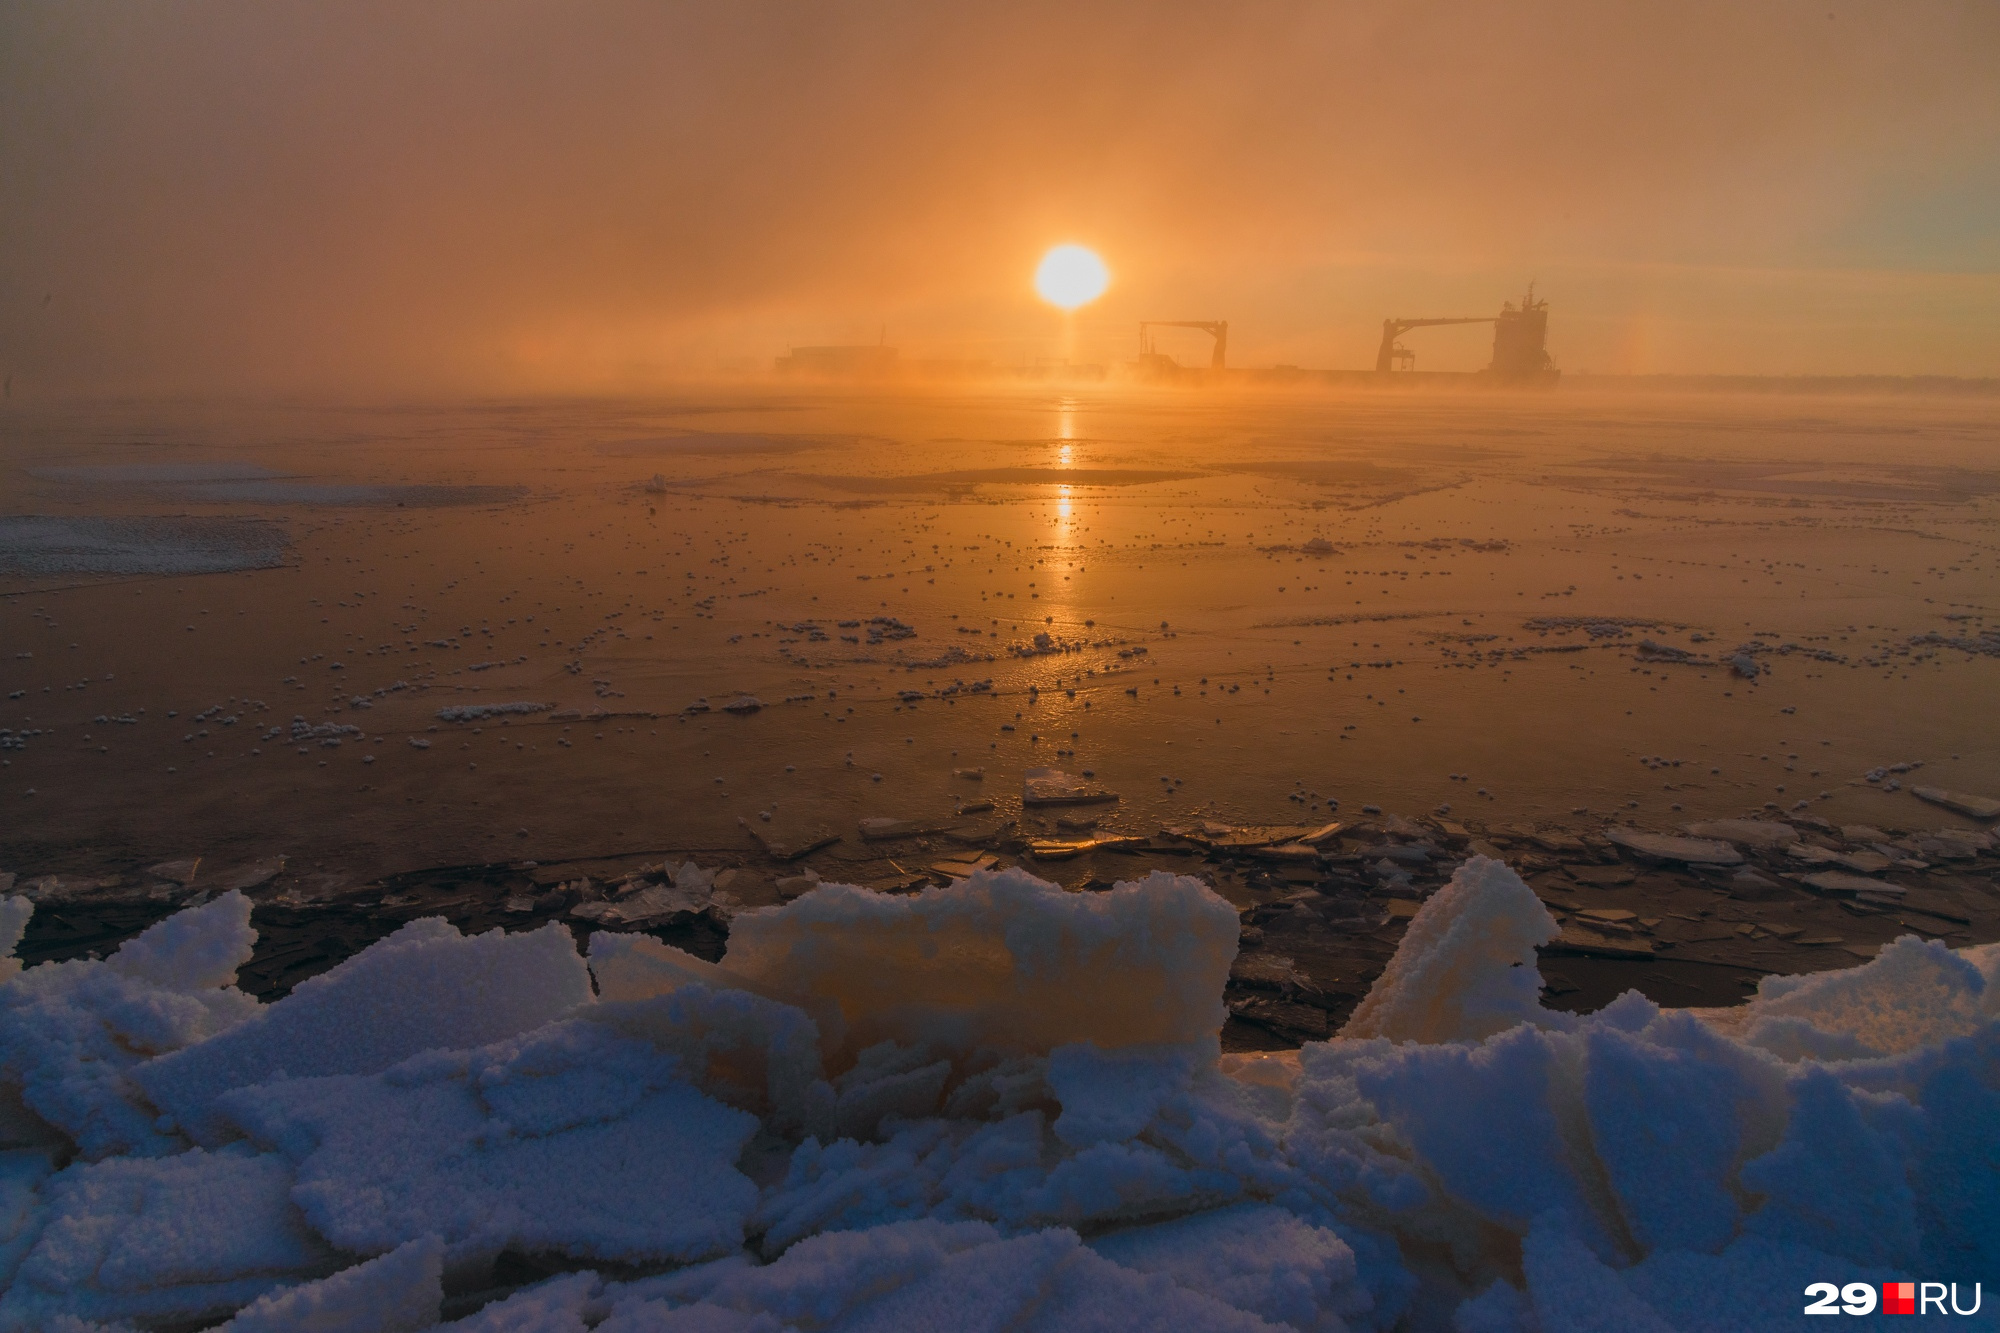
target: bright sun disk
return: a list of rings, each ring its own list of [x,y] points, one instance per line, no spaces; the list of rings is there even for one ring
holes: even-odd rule
[[[1066,310],[1072,310],[1097,298],[1108,288],[1110,273],[1101,258],[1090,249],[1075,243],[1055,246],[1042,258],[1034,277],[1035,289],[1044,300]]]

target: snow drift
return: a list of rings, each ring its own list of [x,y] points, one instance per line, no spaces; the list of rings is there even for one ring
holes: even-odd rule
[[[638,935],[595,934],[587,964],[563,929],[466,937],[439,921],[417,922],[266,1007],[232,986],[253,942],[248,901],[233,893],[164,921],[106,958],[0,972],[0,1329],[90,1326],[460,1330],[1213,1329],[1704,1330],[1769,1326],[1797,1318],[1807,1283],[1903,1279],[1992,1284],[2000,1258],[2000,946],[1956,952],[1909,937],[1848,971],[1771,980],[1740,1010],[1664,1011],[1633,993],[1584,1018],[1540,1008],[1534,949],[1557,930],[1533,894],[1502,864],[1476,857],[1420,909],[1395,959],[1339,1038],[1280,1055],[1219,1056],[1220,992],[1237,944],[1237,914],[1193,878],[1158,875],[1099,894],[1070,894],[1017,870],[906,898],[826,884],[785,906],[738,916],[719,966]],[[0,933],[17,940],[29,908],[0,901]],[[509,1291],[495,1273],[558,1272]]]

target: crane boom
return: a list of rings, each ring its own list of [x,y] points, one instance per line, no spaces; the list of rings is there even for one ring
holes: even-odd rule
[[[1146,330],[1151,327],[1172,327],[1197,329],[1209,333],[1215,340],[1211,361],[1211,369],[1222,370],[1225,366],[1228,321],[1142,321],[1138,327],[1142,351],[1146,350]]]
[[[1414,328],[1487,322],[1496,322],[1494,317],[1457,317],[1453,318],[1385,319],[1383,323],[1383,338],[1379,349],[1376,368],[1378,372],[1390,372],[1393,368],[1393,362],[1399,351],[1396,340],[1404,333]]]

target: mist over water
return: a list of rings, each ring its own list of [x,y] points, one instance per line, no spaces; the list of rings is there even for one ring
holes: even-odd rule
[[[80,391],[299,391],[355,398],[636,390],[765,368],[789,346],[888,340],[908,354],[1021,363],[1058,353],[1059,325],[1028,287],[1035,259],[1059,241],[1088,243],[1107,258],[1114,285],[1078,318],[1079,360],[1128,356],[1137,320],[1230,319],[1235,364],[1366,367],[1384,316],[1486,315],[1534,278],[1556,305],[1555,355],[1569,372],[1992,374],[2000,359],[1992,54],[2000,40],[1991,6],[1518,5],[1473,12],[1390,6],[1011,6],[559,5],[513,1],[423,6],[12,4],[0,18],[0,70],[8,132],[0,137],[0,366],[21,398]],[[1483,340],[1439,332],[1418,352],[1429,369],[1483,364]]]
[[[800,390],[417,410],[105,410],[16,417],[0,510],[83,521],[255,525],[240,572],[181,577],[182,528],[135,527],[127,544],[5,569],[13,649],[0,664],[8,725],[32,736],[6,759],[10,859],[228,850],[315,866],[329,886],[420,866],[707,846],[853,830],[864,817],[948,821],[966,801],[1051,836],[1056,812],[1021,809],[1025,769],[1087,770],[1123,799],[1094,813],[1104,831],[1145,834],[1189,821],[1351,820],[1366,806],[1498,823],[1637,821],[1657,826],[1748,812],[1804,810],[1839,823],[1924,827],[1941,813],[1863,777],[1882,765],[1924,760],[1924,781],[1971,792],[2000,789],[2000,745],[1981,703],[1994,684],[1992,401],[1724,396],[1245,394],[1046,387],[924,393]],[[538,710],[451,723],[440,710],[510,702]]]

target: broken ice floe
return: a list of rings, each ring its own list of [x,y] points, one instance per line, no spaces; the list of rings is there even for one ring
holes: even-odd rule
[[[1593,639],[1617,638],[1626,636],[1635,628],[1667,628],[1665,622],[1644,618],[1608,616],[1539,616],[1523,621],[1524,628],[1546,634],[1550,632],[1563,633],[1580,629]]]
[[[1635,651],[1635,657],[1642,661],[1703,665],[1714,665],[1711,661],[1691,651],[1660,643],[1648,637],[1640,643]]]
[[[1730,865],[1741,863],[1744,857],[1730,842],[1717,839],[1654,834],[1628,828],[1613,826],[1605,830],[1603,836],[1610,842],[1631,852],[1642,859],[1693,864]]]
[[[718,905],[716,870],[702,870],[693,860],[677,865],[669,862],[634,873],[613,888],[610,897],[583,901],[570,909],[571,916],[613,926],[638,926],[669,922],[705,912]],[[580,882],[587,890],[589,880]]]
[[[286,734],[291,742],[299,744],[316,741],[324,747],[337,748],[345,738],[360,738],[366,734],[362,728],[350,724],[332,723],[312,724],[304,715],[295,715]],[[270,727],[260,739],[269,740],[277,739],[281,733],[277,727]]]
[[[1758,851],[1781,850],[1798,842],[1800,834],[1790,825],[1773,820],[1721,819],[1691,823],[1684,826],[1684,831],[1693,838],[1726,842]]]
[[[2000,800],[1925,786],[1911,787],[1912,794],[1921,799],[1975,819],[1990,820],[2000,819]]]
[[[1047,767],[1026,769],[1023,781],[1023,804],[1031,806],[1097,804],[1118,801],[1119,795],[1087,779],[1079,779],[1061,770]]]
[[[494,717],[533,714],[552,710],[556,706],[551,703],[523,702],[450,706],[438,710],[436,715],[441,721],[453,722],[476,721]]]
[[[1960,951],[1905,937],[1864,967],[1765,981],[1747,1005],[1726,1011],[1665,1011],[1634,994],[1582,1017],[1541,1008],[1535,955],[1558,925],[1512,870],[1477,856],[1417,910],[1395,958],[1341,1035],[1291,1053],[1219,1056],[1220,991],[1235,954],[1238,914],[1194,879],[1161,874],[1099,894],[1069,894],[1018,871],[970,870],[954,887],[895,897],[813,881],[788,905],[738,915],[720,965],[635,934],[595,933],[587,966],[562,928],[472,937],[419,921],[265,1006],[230,984],[252,943],[247,900],[232,894],[164,921],[105,960],[42,964],[0,984],[0,1328],[42,1329],[72,1318],[189,1327],[236,1315],[230,1329],[432,1327],[444,1286],[500,1297],[454,1326],[468,1331],[934,1327],[1382,1330],[1416,1324],[1553,1332],[1589,1313],[1621,1328],[1767,1327],[1795,1317],[1804,1285],[1826,1277],[1976,1281],[2000,1263],[2000,1206],[1987,1169],[2000,1144],[2000,945]],[[29,909],[4,899],[0,943],[18,937]]]

